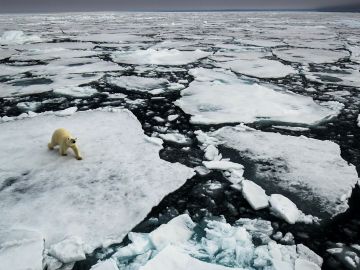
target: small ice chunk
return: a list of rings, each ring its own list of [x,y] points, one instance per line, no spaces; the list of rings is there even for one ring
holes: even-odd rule
[[[88,86],[84,87],[70,86],[66,87],[62,87],[56,88],[52,91],[57,94],[66,96],[70,96],[78,98],[88,97],[93,95],[97,93],[97,90],[93,88]]]
[[[84,260],[86,257],[82,240],[78,237],[73,236],[73,237],[68,238],[58,243],[51,245],[49,249],[49,254],[64,263],[69,263],[81,260]]]
[[[219,152],[217,148],[213,145],[209,145],[205,150],[205,156],[204,154],[205,159],[209,160],[210,161],[215,160],[219,160],[221,159],[221,155],[220,157]]]
[[[174,115],[170,115],[167,117],[168,121],[172,122],[173,121],[175,120],[180,116],[176,114]]]
[[[360,113],[357,118],[357,124],[359,128],[360,126]]]
[[[119,258],[130,257],[144,253],[152,248],[152,244],[147,234],[138,233],[130,232],[128,235],[129,239],[133,242],[132,243],[124,247],[118,249],[116,253],[111,257],[115,258]]]
[[[229,161],[223,160],[217,161],[213,160],[215,161],[203,161],[204,166],[208,168],[209,169],[228,170],[235,169],[239,169],[239,170],[243,169],[243,165]]]
[[[280,218],[284,219],[284,220],[290,224],[294,224],[298,219],[300,213],[297,207],[294,203],[284,196],[280,194],[272,194],[269,200],[271,208],[270,208],[273,213]]]
[[[70,107],[68,108],[63,110],[57,111],[54,113],[56,116],[69,116],[75,113],[78,109],[77,107]]]
[[[152,243],[156,248],[157,250],[161,250],[170,244],[177,244],[182,243],[190,239],[193,233],[193,229],[195,226],[194,222],[191,219],[186,213],[182,215],[178,216],[171,220],[166,224],[162,225],[150,233],[149,237]]]
[[[167,79],[161,78],[142,77],[136,76],[122,76],[120,77],[109,77],[107,80],[108,83],[129,90],[139,91],[143,92],[150,92],[150,93],[155,95],[160,93],[164,90],[161,89],[169,84],[169,82]],[[151,90],[157,90],[151,92]]]
[[[295,270],[321,270],[321,268],[316,264],[312,262],[301,259],[296,259],[295,264]]]
[[[152,143],[156,145],[162,146],[163,142],[163,140],[159,138],[155,137],[149,137],[147,136],[146,135],[145,140]]]
[[[242,183],[242,194],[254,210],[257,210],[262,209],[268,207],[269,201],[268,197],[265,192],[265,190],[258,185],[251,181],[247,180],[244,180],[240,183]]]
[[[168,133],[166,134],[159,134],[159,137],[164,140],[183,145],[186,145],[191,143],[191,140],[189,138],[182,134],[176,133]]]
[[[314,263],[321,267],[323,263],[323,259],[313,251],[306,246],[302,244],[299,244],[295,247],[297,248],[298,258],[306,260]]]
[[[91,267],[90,270],[117,270],[119,269],[116,264],[116,261],[112,259],[107,259],[107,260],[99,262]]]

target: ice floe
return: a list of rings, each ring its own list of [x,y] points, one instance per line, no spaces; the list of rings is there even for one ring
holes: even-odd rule
[[[277,216],[283,219],[288,222],[288,223],[293,224],[298,220],[300,213],[297,207],[294,203],[284,196],[280,194],[272,194],[269,199],[270,206],[270,210]]]
[[[253,182],[248,180],[244,180],[241,182],[242,188],[242,193],[244,197],[248,202],[254,210],[257,210],[268,207],[269,203],[269,201],[268,197],[265,192],[266,191]]]
[[[330,50],[319,49],[301,48],[293,48],[289,49],[276,49],[272,52],[278,57],[283,60],[291,62],[296,62],[305,64],[314,63],[318,64],[325,63],[333,63],[338,61],[341,59],[349,57],[349,53],[344,50],[336,50],[338,51]]]
[[[84,97],[88,97],[93,95],[97,93],[97,90],[91,87],[83,87],[72,86],[68,87],[63,87],[55,88],[53,92],[60,95],[76,97],[80,98]]]
[[[280,78],[285,77],[292,74],[296,74],[298,72],[294,68],[289,65],[286,65],[278,61],[259,58],[257,59],[244,59],[234,60],[217,64],[217,66],[230,69],[234,72],[260,78]]]
[[[182,108],[187,113],[192,115],[191,122],[197,124],[213,124],[242,122],[249,123],[257,121],[272,121],[313,124],[338,114],[339,111],[326,108],[315,103],[312,98],[303,96],[287,91],[276,91],[268,87],[257,84],[250,84],[244,81],[239,80],[230,84],[214,82],[201,82],[195,81],[190,84],[189,87],[181,91],[182,97],[174,103]]]
[[[126,110],[112,111],[92,111],[75,113],[72,111],[59,113],[62,117],[47,113],[29,118],[1,123],[0,186],[0,235],[8,235],[19,227],[38,231],[42,239],[35,244],[43,243],[44,238],[47,254],[52,255],[64,262],[83,257],[83,252],[87,253],[100,246],[106,246],[115,242],[120,242],[127,233],[146,216],[153,206],[158,204],[165,195],[184,184],[184,182],[194,174],[192,170],[182,165],[161,160],[158,153],[162,147],[147,141],[140,124],[132,114]],[[57,151],[48,151],[47,144],[53,131],[60,127],[65,127],[79,138],[78,143],[84,159],[78,162],[71,153],[66,157],[61,157]],[[0,254],[10,263],[8,269],[15,269],[16,264],[31,260],[28,265],[41,264],[41,254],[31,257],[37,249],[30,247],[27,253],[25,245],[21,245],[14,251],[8,249]],[[8,241],[22,241],[28,238],[15,235],[13,239],[9,236]]]
[[[292,193],[292,198],[304,212],[313,214],[326,213],[332,215],[345,211],[348,207],[347,203],[347,199],[350,195],[352,190],[358,179],[357,173],[355,167],[342,159],[340,153],[340,149],[338,145],[329,141],[322,141],[304,137],[305,136],[296,137],[284,135],[277,133],[257,131],[240,125],[236,127],[225,127],[209,134],[219,141],[223,145],[234,149],[251,160],[257,162],[256,173],[259,177],[262,177],[265,185],[268,186],[276,179],[276,185]],[[316,200],[316,209],[310,205]]]
[[[165,88],[169,85],[169,81],[167,79],[159,78],[142,77],[134,76],[122,76],[118,77],[109,77],[107,80],[108,83],[129,90],[139,91],[144,92],[148,92],[153,94],[157,94],[157,92],[153,92],[150,90],[164,90],[161,88]]]
[[[133,64],[142,65],[146,64],[161,65],[167,65],[171,66],[176,65],[185,65],[190,63],[195,62],[210,55],[211,53],[199,50],[191,51],[181,51],[176,49],[164,50],[160,50],[149,49],[145,50],[132,51],[128,52],[129,51],[116,52],[112,54],[112,58],[115,62],[129,64]]]

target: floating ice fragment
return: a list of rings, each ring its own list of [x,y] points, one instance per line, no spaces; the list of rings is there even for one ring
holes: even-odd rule
[[[244,197],[255,211],[256,210],[262,209],[268,207],[269,201],[268,197],[265,192],[266,191],[253,182],[248,180],[244,180],[241,182],[242,188],[242,193]]]
[[[238,169],[240,170],[243,169],[243,165],[229,161],[223,160],[214,160],[212,161],[203,161],[203,164],[209,169],[225,170]]]
[[[53,92],[60,95],[69,96],[80,98],[89,97],[97,93],[97,90],[89,86],[82,87],[72,86],[68,86],[70,87],[65,87],[55,88]]]
[[[21,109],[19,110],[27,112],[30,111],[35,111],[40,107],[41,103],[42,102],[21,102],[16,105],[18,109]]]
[[[171,244],[177,244],[185,242],[190,239],[193,234],[193,229],[195,225],[191,219],[187,214],[183,214],[171,220],[166,224],[162,225],[150,233],[149,237],[152,243],[156,248],[158,250],[160,250]]]
[[[52,256],[64,263],[68,263],[86,259],[84,248],[84,245],[81,239],[78,237],[73,236],[55,244],[51,245],[48,252]]]
[[[300,213],[296,205],[287,198],[280,194],[272,194],[269,199],[270,205],[270,210],[277,216],[283,219],[287,222],[291,224],[294,224],[298,219]]]
[[[159,137],[164,140],[167,141],[183,145],[186,145],[191,144],[191,140],[189,138],[182,134],[178,133],[169,133],[165,134],[159,134]]]

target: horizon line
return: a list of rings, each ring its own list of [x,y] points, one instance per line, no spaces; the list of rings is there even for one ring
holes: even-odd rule
[[[302,12],[325,13],[360,13],[360,8],[353,11],[345,10],[339,10],[323,8],[301,9],[259,9],[253,8],[255,9],[199,9],[193,10],[189,9],[163,10],[143,10],[139,9],[125,10],[83,10],[73,11],[69,10],[57,11],[38,11],[40,12],[34,11],[16,11],[0,12],[1,15],[10,14],[8,15],[15,14],[38,14],[71,13],[141,13],[139,12],[148,13],[184,13],[207,12],[215,12],[213,13],[220,12]]]

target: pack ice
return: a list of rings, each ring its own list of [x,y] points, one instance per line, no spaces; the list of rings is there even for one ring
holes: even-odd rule
[[[25,261],[28,269],[41,269],[42,252],[45,244],[45,254],[65,263],[84,258],[85,254],[100,246],[105,246],[115,242],[121,242],[123,236],[144,218],[154,205],[158,204],[163,197],[180,186],[193,175],[193,170],[176,163],[169,163],[159,158],[158,151],[162,147],[146,139],[140,124],[128,110],[100,110],[76,113],[72,110],[55,114],[47,113],[28,118],[0,123],[0,239],[0,269],[22,269]],[[85,160],[77,161],[70,151],[66,157],[60,156],[58,152],[48,150],[47,145],[53,131],[60,127],[65,127],[78,137],[78,144]]]
[[[259,184],[264,187],[270,188],[276,185],[288,192],[292,192],[290,197],[303,212],[323,216],[333,215],[344,211],[348,208],[347,199],[351,194],[352,189],[358,180],[357,173],[355,167],[342,159],[340,155],[340,149],[338,145],[329,141],[322,141],[302,136],[298,137],[288,136],[270,132],[264,132],[252,129],[242,125],[234,127],[225,127],[209,134],[219,140],[219,144],[234,149],[250,160],[256,163],[256,175],[263,179]]]
[[[253,219],[241,218],[232,226],[222,218],[204,220],[198,224],[194,223],[186,213],[175,218],[168,223],[162,225],[149,234],[130,233],[129,237],[132,243],[118,249],[111,259],[98,263],[93,269],[103,269],[102,266],[112,266],[107,269],[139,270],[169,270],[185,270],[189,269],[224,270],[228,269],[247,270],[259,269],[266,270],[291,270],[310,269],[319,270],[322,264],[322,258],[302,244],[294,245],[282,245],[275,242],[270,237],[274,232],[270,221],[259,219]],[[298,263],[310,266],[312,268],[297,268]]]
[[[214,71],[209,71],[208,81],[204,69],[199,71],[194,71],[191,73],[200,75],[200,81],[196,78],[187,88],[181,91],[182,97],[174,103],[182,108],[187,113],[192,115],[191,122],[198,124],[214,124],[240,122],[249,123],[262,120],[267,120],[308,124],[314,124],[325,119],[338,114],[338,110],[326,108],[315,103],[312,98],[303,96],[287,91],[275,91],[269,87],[229,77],[227,73],[218,72],[219,79],[215,79]]]

